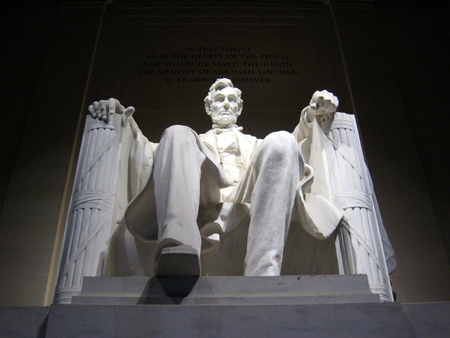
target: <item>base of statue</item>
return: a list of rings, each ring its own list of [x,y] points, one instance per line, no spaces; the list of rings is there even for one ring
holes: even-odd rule
[[[370,290],[366,275],[317,275],[315,276],[242,277],[99,277],[85,277],[81,293],[72,298],[72,304],[99,305],[167,304],[194,305],[266,305],[275,304],[280,305],[354,303],[381,302],[379,296],[374,294]]]
[[[400,303],[380,302],[379,295],[371,294],[366,275],[319,275],[315,276],[248,277],[170,277],[161,278],[151,277],[85,277],[81,293],[73,298],[71,305],[53,305],[50,310],[46,337],[210,337],[391,337],[414,337],[414,328],[405,315]]]
[[[0,337],[56,338],[67,337],[99,338],[108,337],[230,337],[315,337],[362,337],[366,338],[391,337],[450,337],[450,302],[422,303],[385,303],[313,304],[258,306],[216,306],[206,305],[190,306],[168,305],[53,305],[49,307],[30,307],[4,306],[0,307]]]
[[[404,304],[392,302],[380,302],[378,296],[371,294],[365,276],[295,276],[273,277],[204,277],[193,279],[168,281],[156,278],[117,277],[109,278],[85,278],[81,294],[73,298],[72,304],[43,307],[0,307],[0,336],[57,338],[64,337],[208,337],[335,337],[375,337],[450,337],[450,302]],[[189,292],[186,297],[170,297],[166,293],[168,287],[170,292],[181,285],[181,293]]]

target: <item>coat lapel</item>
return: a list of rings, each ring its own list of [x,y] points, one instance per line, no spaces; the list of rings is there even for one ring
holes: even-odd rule
[[[253,136],[241,133],[242,132],[236,132],[238,145],[242,156],[246,169],[251,160],[253,155],[257,149],[260,140]],[[218,151],[217,141],[214,130],[211,130],[206,133],[201,135],[200,134],[200,138],[205,145],[209,148],[214,155],[218,163],[220,163],[220,159]]]

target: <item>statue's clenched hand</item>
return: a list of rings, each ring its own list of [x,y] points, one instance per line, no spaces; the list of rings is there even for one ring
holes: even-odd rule
[[[92,118],[96,118],[102,121],[107,122],[110,114],[118,113],[119,114],[125,114],[126,116],[130,116],[134,113],[135,109],[134,107],[130,106],[126,108],[115,98],[111,98],[108,100],[102,100],[93,102],[93,104],[88,107],[90,113]]]
[[[310,102],[308,109],[308,117],[311,122],[316,116],[326,116],[335,113],[339,104],[339,99],[332,93],[325,90],[321,91],[316,91],[313,95]]]

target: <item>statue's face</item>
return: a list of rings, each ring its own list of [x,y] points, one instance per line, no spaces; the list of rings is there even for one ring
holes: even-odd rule
[[[238,101],[239,97],[235,89],[231,87],[226,87],[221,90],[216,92],[213,98],[213,101],[210,106],[210,115],[213,123],[217,124],[220,127],[226,127],[237,122],[237,119],[240,114],[241,109],[240,109]]]

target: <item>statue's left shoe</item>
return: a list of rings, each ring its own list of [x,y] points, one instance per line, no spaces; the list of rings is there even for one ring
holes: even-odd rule
[[[201,274],[200,260],[198,252],[191,245],[178,245],[180,246],[168,247],[162,249],[156,262],[155,277],[199,277]]]

